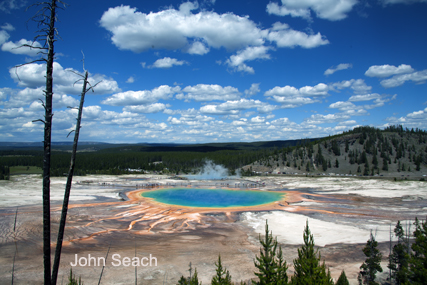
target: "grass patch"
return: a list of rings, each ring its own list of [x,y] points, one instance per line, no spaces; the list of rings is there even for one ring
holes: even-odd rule
[[[42,168],[34,166],[13,166],[9,168],[10,171],[10,175],[29,174],[41,174],[43,173]]]

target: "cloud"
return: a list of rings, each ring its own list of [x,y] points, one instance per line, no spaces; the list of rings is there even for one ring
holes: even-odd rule
[[[10,36],[6,31],[2,30],[0,30],[0,45],[4,44],[9,38]]]
[[[277,47],[284,48],[284,47],[291,48],[298,46],[309,49],[329,44],[329,41],[323,36],[319,33],[310,35],[302,32],[291,29],[286,25],[279,23],[274,23],[272,31],[270,31],[267,37],[268,40],[276,43]]]
[[[241,111],[253,108],[257,108],[258,111],[263,113],[271,111],[276,107],[263,102],[257,100],[249,99],[239,99],[241,100],[229,101],[225,102],[218,105],[206,105],[201,107],[200,110],[201,113],[217,115],[237,114]]]
[[[241,17],[232,13],[218,14],[214,12],[204,11],[194,14],[190,11],[197,9],[197,5],[190,2],[186,2],[181,5],[179,10],[171,8],[161,11],[147,14],[139,12],[136,9],[129,6],[120,6],[108,9],[103,15],[100,20],[100,25],[112,33],[111,39],[114,45],[123,50],[130,50],[134,52],[142,52],[151,49],[181,49],[190,53],[200,49],[200,44],[190,44],[190,41],[197,39],[202,39],[208,46],[216,48],[224,47],[229,50],[234,50],[250,45],[258,46],[264,44],[263,35],[263,31],[258,28],[256,24],[247,17]]]
[[[39,64],[34,63],[25,65],[18,68],[13,68],[9,69],[10,77],[19,84],[17,85],[23,87],[36,88],[45,86],[46,64]],[[65,69],[58,63],[54,61],[53,66],[54,93],[63,93],[77,95],[81,94],[82,88],[82,81],[75,83],[82,78],[73,72],[79,73],[78,71],[68,68]],[[100,82],[94,89],[94,94],[106,94],[120,91],[117,81],[100,74],[90,74],[88,80],[93,85]]]
[[[254,47],[247,47],[246,49],[239,51],[236,55],[232,55],[226,62],[229,67],[235,68],[233,70],[246,72],[252,74],[254,73],[254,68],[250,67],[245,64],[246,61],[251,61],[257,59],[269,59],[270,55],[267,53],[270,47],[262,46],[258,46]]]
[[[335,67],[332,67],[328,69],[324,72],[324,75],[331,75],[336,72],[340,70],[344,70],[347,69],[352,68],[352,64],[347,63],[344,63],[340,64],[334,68]]]
[[[13,10],[21,8],[27,5],[27,1],[25,0],[4,0],[0,2],[0,10],[4,12],[9,13]]]
[[[346,102],[342,101],[340,101],[330,104],[329,108],[335,109],[339,109],[340,111],[355,110],[359,108],[360,108],[351,102],[347,101]]]
[[[177,99],[189,101],[192,100],[200,102],[207,101],[211,101],[218,100],[223,101],[234,100],[239,99],[241,94],[236,87],[228,86],[223,87],[219,85],[214,84],[208,85],[210,84],[198,84],[194,86],[188,86],[181,90],[186,94],[178,94],[176,97]]]
[[[164,58],[156,60],[151,67],[152,68],[160,68],[167,69],[173,67],[174,65],[179,66],[183,65],[184,64],[188,64],[188,62],[184,61],[180,61],[174,58],[166,57],[164,57]]]
[[[209,52],[210,50],[206,45],[201,42],[196,41],[188,48],[187,52],[190,54],[204,55],[205,54]]]
[[[407,81],[412,81],[418,84],[424,84],[427,80],[427,69],[422,71],[415,71],[410,65],[402,64],[397,67],[392,65],[375,65],[370,67],[365,73],[366,76],[373,77],[384,78],[392,76],[392,77],[388,79],[384,79],[380,82],[383,87],[388,88],[397,87],[403,85]]]
[[[334,21],[339,20],[345,19],[347,15],[357,3],[357,0],[327,0],[323,1],[313,0],[281,0],[282,4],[280,7],[277,3],[271,2],[267,5],[267,13],[279,16],[284,16],[301,17],[305,19],[310,19],[311,10],[315,13],[318,18]]]
[[[2,45],[1,50],[3,51],[10,52],[14,54],[18,54],[32,56],[37,56],[40,52],[42,47],[40,43],[38,42],[34,42],[23,39],[22,39],[15,43],[11,42],[6,42]],[[29,47],[23,45],[28,45],[34,47],[34,48]]]
[[[315,86],[305,86],[298,89],[292,86],[279,87],[277,86],[272,89],[269,90],[263,95],[268,96],[275,96],[273,95],[285,97],[286,96],[324,96],[328,95],[328,87],[325,83],[320,83]]]
[[[202,10],[197,13],[192,12],[199,8],[197,3],[185,2],[178,9],[168,8],[158,12],[143,13],[129,6],[119,6],[106,10],[100,20],[100,25],[111,33],[111,42],[121,50],[130,50],[136,53],[142,52],[152,49],[180,50],[185,53],[203,55],[209,52],[211,48],[219,49],[224,48],[228,51],[239,51],[227,60],[227,65],[235,70],[254,74],[254,69],[244,63],[256,59],[269,59],[270,55],[266,52],[274,48],[267,45],[269,41],[279,47],[292,48],[298,46],[305,48],[313,48],[330,43],[320,33],[314,34],[309,34],[291,29],[287,24],[276,23],[269,29],[262,29],[247,16],[243,17],[230,13],[219,14],[212,11]]]
[[[115,94],[107,98],[100,103],[113,106],[141,105],[158,102],[156,101],[160,100],[167,100],[172,98],[175,93],[180,91],[180,87],[176,86],[175,87],[171,87],[167,85],[162,85],[158,87],[151,90],[133,91],[128,91]]]
[[[389,77],[395,75],[410,73],[414,72],[414,70],[410,65],[402,64],[397,67],[392,65],[376,65],[369,67],[369,68],[365,73],[366,76],[373,77],[378,77],[382,78]]]
[[[423,84],[427,82],[427,68],[426,70],[414,72],[413,73],[397,75],[393,76],[392,78],[383,80],[380,82],[383,87],[388,88],[397,87],[402,85],[407,81],[412,81],[417,84]]]
[[[320,114],[316,114],[312,115],[308,118],[304,119],[304,123],[307,124],[315,124],[315,125],[328,123],[332,123],[341,122],[344,120],[348,120],[350,117],[349,115],[342,113],[338,113],[334,114],[328,114],[324,115]]]
[[[3,31],[4,30],[9,31],[9,32],[15,30],[15,28],[10,23],[6,23],[4,24],[0,27]]]
[[[134,77],[132,76],[130,76],[126,81],[126,83],[134,83],[135,81]]]
[[[399,4],[406,4],[423,3],[427,3],[427,0],[380,0],[384,5]]]
[[[358,95],[350,96],[349,101],[353,102],[368,101],[382,98],[381,95],[380,95],[376,93],[372,93],[374,94]]]
[[[339,82],[334,83],[329,85],[329,89],[334,91],[339,92],[338,90],[341,90],[347,88],[351,88],[355,94],[365,94],[369,93],[372,89],[372,87],[367,85],[363,79],[352,79],[350,80],[346,80]]]
[[[259,93],[260,91],[259,87],[260,83],[253,83],[250,88],[244,91],[244,92],[246,96],[246,97],[250,97],[255,95]]]
[[[268,97],[274,101],[278,103],[282,104],[281,108],[294,108],[305,105],[320,102],[319,97],[324,97],[329,95],[328,92],[329,88],[325,83],[320,83],[315,86],[305,86],[298,89],[294,87],[289,85],[282,87],[277,86],[265,92],[264,96]],[[309,98],[313,96],[315,98]]]
[[[398,118],[394,117],[390,117],[386,118],[388,125],[396,125],[401,124],[405,126],[405,127],[412,128],[427,129],[427,108],[425,108],[425,109],[417,111],[412,112],[408,114],[405,116]]]
[[[267,6],[266,10],[268,14],[271,14],[279,16],[284,16],[301,17],[305,19],[311,19],[310,13],[309,9],[300,8],[290,9],[285,6],[280,6],[276,3],[272,2],[270,2]]]
[[[128,112],[143,113],[147,114],[150,113],[156,113],[164,111],[167,108],[171,106],[166,104],[160,103],[155,103],[153,104],[146,105],[128,106],[123,109],[123,110]]]
[[[186,125],[191,126],[195,128],[198,128],[207,127],[206,123],[211,121],[215,121],[213,117],[211,117],[199,114],[199,112],[197,112],[197,114],[192,115],[182,114],[180,118],[178,119],[174,117],[170,117],[166,120],[170,123],[174,125]]]

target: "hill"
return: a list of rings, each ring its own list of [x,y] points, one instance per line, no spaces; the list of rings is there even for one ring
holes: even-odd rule
[[[404,129],[400,126],[393,126],[382,130],[370,127],[359,127],[339,135],[325,138],[291,148],[286,148],[274,151],[273,155],[263,158],[243,167],[244,173],[250,175],[251,173],[258,174],[266,173],[273,174],[334,175],[404,177],[424,177],[427,173],[427,134],[424,130]]]

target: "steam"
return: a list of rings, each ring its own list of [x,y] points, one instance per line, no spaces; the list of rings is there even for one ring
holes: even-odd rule
[[[230,178],[229,172],[228,169],[221,165],[216,164],[214,163],[210,160],[206,160],[205,164],[202,168],[197,174],[193,175],[187,175],[186,177],[191,178],[189,179],[204,180],[217,180],[226,178]],[[237,176],[232,176],[235,177]]]

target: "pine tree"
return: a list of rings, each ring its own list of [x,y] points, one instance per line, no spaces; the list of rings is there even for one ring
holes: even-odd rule
[[[282,249],[280,246],[279,249],[277,256],[277,260],[276,283],[274,284],[279,285],[284,285],[288,284],[287,268],[287,263],[283,256]]]
[[[384,158],[383,161],[383,165],[382,170],[387,171],[388,171],[388,162],[387,158]]]
[[[344,270],[343,270],[340,275],[335,285],[349,285],[349,282],[347,278]]]
[[[283,254],[281,248],[277,251],[277,239],[273,239],[272,233],[268,229],[268,223],[266,219],[265,236],[263,240],[260,235],[259,240],[261,244],[260,253],[260,257],[257,256],[254,262],[255,266],[259,272],[254,274],[259,278],[259,282],[252,281],[253,284],[264,285],[274,285],[278,284],[283,285],[288,284],[287,269],[287,264],[283,257]]]
[[[396,237],[398,237],[398,243],[393,246],[392,252],[389,257],[389,263],[388,267],[392,272],[392,277],[395,281],[397,285],[404,284],[408,281],[408,277],[409,271],[408,267],[409,257],[409,241],[407,238],[405,241],[405,233],[399,220],[394,230]]]
[[[313,236],[310,231],[307,220],[306,226],[304,230],[303,237],[304,243],[300,249],[298,249],[298,258],[294,260],[294,267],[295,273],[291,280],[291,284],[301,285],[310,284],[333,284],[332,278],[330,276],[330,271],[326,272],[326,267],[324,262],[321,266],[320,263],[321,256],[317,249],[314,248],[314,241]]]
[[[229,271],[222,267],[221,258],[220,254],[218,257],[218,263],[215,263],[216,269],[216,274],[212,279],[211,284],[214,285],[231,285],[231,276],[229,273]]]
[[[379,285],[375,280],[377,272],[383,272],[382,268],[380,264],[382,257],[382,255],[377,248],[378,244],[371,231],[370,235],[370,239],[368,240],[363,252],[367,258],[360,268],[361,270],[360,272],[362,276],[364,284],[369,285]]]
[[[189,270],[190,276],[186,278],[183,276],[182,275],[180,279],[177,284],[178,285],[197,285],[201,284],[200,282],[199,284],[197,270],[196,268],[195,271],[193,275],[192,274],[192,268],[191,261],[189,265]]]
[[[427,221],[420,223],[416,217],[415,224],[415,229],[414,233],[415,241],[412,245],[412,253],[410,259],[410,276],[411,284],[425,284],[427,277]]]
[[[72,269],[70,269],[70,273],[68,279],[68,281],[67,285],[83,285],[83,282],[81,281],[81,277],[79,277],[78,281],[75,276],[76,275],[73,275]]]

